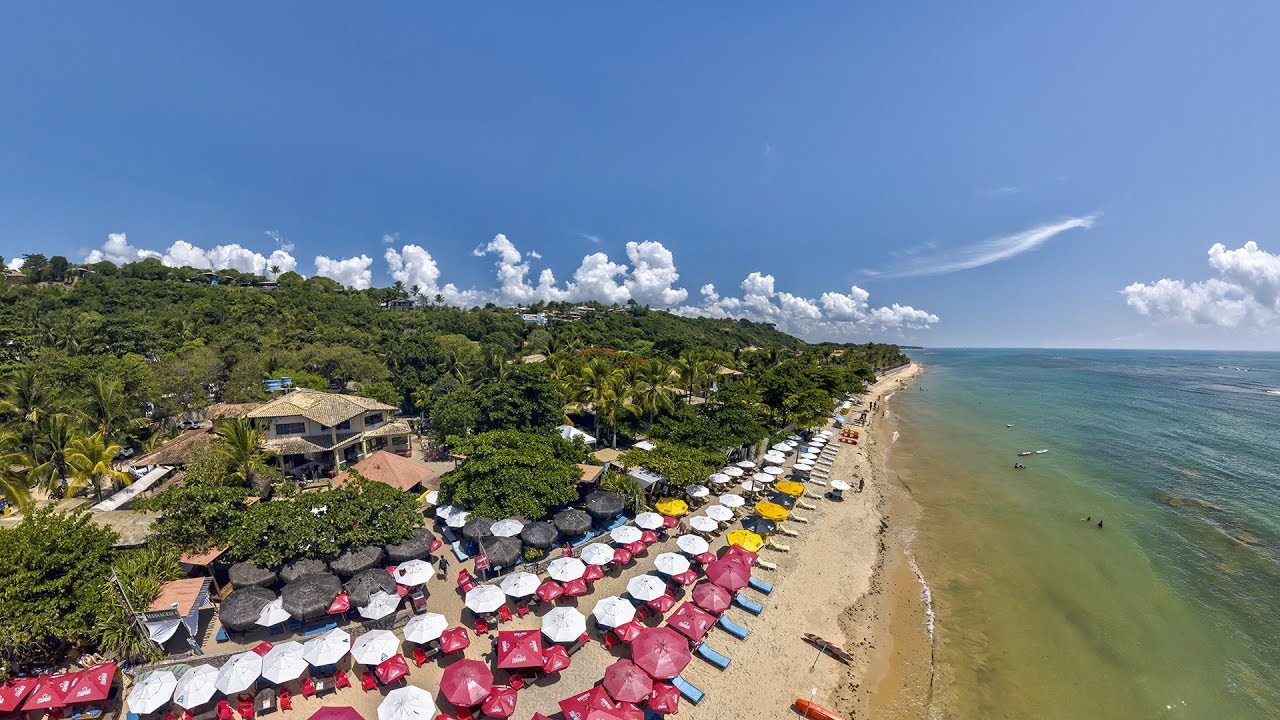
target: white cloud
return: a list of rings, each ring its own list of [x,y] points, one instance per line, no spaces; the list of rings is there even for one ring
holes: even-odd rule
[[[681,303],[689,296],[686,289],[671,287],[679,278],[672,253],[660,242],[652,241],[627,242],[626,253],[633,266],[625,284],[631,295],[638,303],[666,307]]]
[[[323,255],[315,257],[316,275],[333,279],[346,287],[357,289],[366,289],[372,286],[372,274],[370,269],[373,259],[363,254],[358,256],[342,259],[332,259]]]
[[[554,275],[550,269],[544,269],[539,273],[537,286],[530,284],[526,279],[530,271],[530,266],[522,254],[504,234],[498,234],[486,245],[475,249],[472,254],[479,256],[496,255],[497,276],[499,283],[498,294],[499,302],[506,304],[528,304],[540,301],[563,301],[570,297],[569,292],[556,286]]]
[[[1088,229],[1093,227],[1099,215],[1092,214],[1085,216],[1068,218],[1058,222],[1040,225],[1018,233],[993,239],[930,256],[916,256],[906,263],[883,270],[869,271],[869,275],[884,277],[906,277],[940,275],[979,267],[1008,259],[1035,249],[1062,233],[1074,229]]]
[[[418,286],[420,295],[432,302],[437,295],[442,296],[445,303],[457,306],[469,307],[484,304],[488,299],[476,290],[461,291],[451,283],[440,286],[441,273],[436,261],[426,249],[414,244],[403,245],[399,251],[389,247],[384,254],[392,279],[404,283],[407,288]]]
[[[1261,250],[1256,242],[1251,241],[1232,251],[1219,242],[1211,246],[1208,252],[1210,266],[1219,276],[1195,282],[1164,278],[1151,283],[1133,283],[1122,290],[1126,303],[1140,314],[1177,322],[1233,328],[1248,323],[1263,329],[1273,327],[1280,316],[1280,256]]]
[[[149,257],[159,258],[161,254],[153,251],[143,250],[128,244],[126,233],[110,233],[107,240],[101,247],[90,252],[85,258],[85,263],[93,263],[108,261],[118,265],[139,261]]]
[[[584,257],[573,276],[572,289],[573,300],[588,300],[592,299],[605,304],[624,304],[631,297],[630,292],[620,279],[626,276],[628,269],[627,265],[612,262],[604,252],[598,252]]]
[[[7,269],[15,271],[20,271],[25,262],[25,258],[20,256],[8,260],[6,265]]]
[[[282,273],[296,269],[296,259],[284,249],[276,249],[268,257],[237,244],[219,245],[207,250],[184,240],[175,241],[164,253],[137,248],[129,244],[124,233],[112,233],[102,247],[89,252],[84,262],[93,263],[105,260],[120,265],[151,257],[158,258],[164,265],[172,267],[188,267],[217,270],[230,269],[266,276],[271,265],[278,265]]]

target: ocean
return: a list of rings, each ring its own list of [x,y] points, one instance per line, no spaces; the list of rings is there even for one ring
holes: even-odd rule
[[[929,586],[936,615],[936,669],[930,716],[940,718],[1280,718],[1280,354],[1061,350],[915,350],[911,357],[927,366],[926,374],[887,403],[900,436],[885,452],[921,511],[913,527],[901,529]],[[1049,450],[1020,458],[1018,451]]]

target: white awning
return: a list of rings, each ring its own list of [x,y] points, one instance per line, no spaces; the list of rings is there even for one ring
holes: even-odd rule
[[[168,466],[157,466],[137,481],[117,492],[105,500],[92,507],[93,511],[110,511],[124,509],[139,495],[150,488],[171,472],[173,468]]]
[[[556,428],[563,438],[567,440],[581,439],[585,444],[592,445],[596,444],[597,439],[589,434],[581,430],[570,425],[561,425]]]

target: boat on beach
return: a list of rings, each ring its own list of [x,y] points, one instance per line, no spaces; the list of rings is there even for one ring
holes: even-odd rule
[[[1044,454],[1049,452],[1049,450],[1047,449],[1041,449],[1036,451],[1035,450],[1035,454]]]
[[[1016,454],[1020,457],[1022,457],[1029,456],[1033,454],[1032,451],[1023,451]]]

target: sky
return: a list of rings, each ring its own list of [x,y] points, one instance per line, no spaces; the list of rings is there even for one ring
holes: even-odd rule
[[[266,272],[272,265],[361,287],[404,282],[457,304],[529,302],[540,299],[638,301],[683,314],[757,318],[808,339],[964,346],[1280,349],[1280,138],[1279,7],[1273,3],[1087,2],[502,4],[468,7],[405,3],[7,3],[0,7],[0,249],[7,262],[31,252],[122,262],[155,255],[165,263]]]

